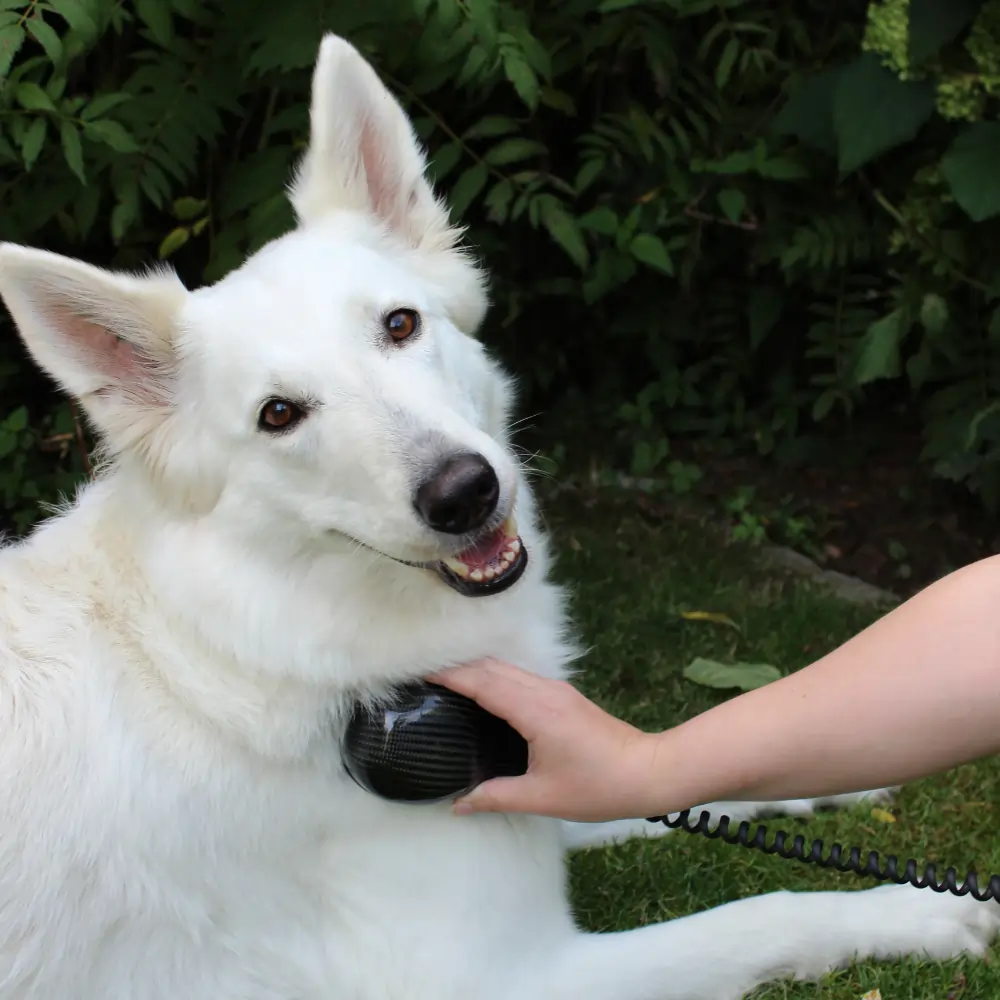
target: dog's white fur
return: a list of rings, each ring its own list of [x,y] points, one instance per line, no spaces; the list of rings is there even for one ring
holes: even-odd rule
[[[404,113],[361,57],[346,41],[327,36],[315,70],[311,146],[291,191],[300,225],[213,287],[189,293],[172,274],[124,277],[33,249],[0,248],[0,292],[35,360],[82,403],[104,440],[107,467],[71,506],[0,558],[0,1000],[575,1000],[732,999],[776,976],[813,976],[858,956],[981,953],[997,928],[996,907],[896,887],[849,893],[773,894],[625,934],[585,935],[574,927],[564,883],[564,850],[656,831],[642,822],[585,827],[530,817],[454,817],[447,806],[389,805],[354,786],[339,766],[338,733],[348,701],[450,664],[494,654],[546,675],[564,675],[575,654],[527,485],[505,437],[512,387],[471,335],[486,309],[482,279],[423,177],[424,162]],[[448,555],[447,541],[419,523],[410,500],[416,478],[451,450],[479,451],[499,473],[502,507],[515,510],[531,563],[520,583],[484,600],[461,597],[428,571],[400,564]],[[274,438],[256,430],[256,409],[270,394],[311,401],[311,412],[294,432]],[[394,348],[379,330],[379,316],[398,306],[420,310],[426,329],[414,343]],[[718,805],[738,818],[771,809],[810,810],[816,803]]]

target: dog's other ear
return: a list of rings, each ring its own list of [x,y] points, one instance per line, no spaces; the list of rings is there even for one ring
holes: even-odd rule
[[[327,35],[321,44],[312,84],[310,145],[291,188],[290,197],[300,223],[306,224],[331,212],[344,209],[370,212],[413,247],[431,250],[451,248],[461,233],[451,228],[447,212],[424,176],[426,161],[405,112],[369,64],[351,44],[336,35]]]
[[[142,277],[111,273],[49,252],[0,243],[0,293],[32,358],[68,392],[78,398],[100,431],[113,438],[136,438],[165,416],[170,408],[176,356],[173,345],[176,317],[187,293],[177,277],[165,272]]]

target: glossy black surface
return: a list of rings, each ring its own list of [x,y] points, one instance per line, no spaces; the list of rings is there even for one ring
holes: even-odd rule
[[[400,687],[374,711],[358,706],[348,724],[342,748],[343,763],[351,777],[365,790],[388,800],[415,803],[439,802],[463,794],[491,777],[522,775],[527,770],[528,750],[525,740],[503,720],[498,719],[467,698],[438,685],[418,682]]]

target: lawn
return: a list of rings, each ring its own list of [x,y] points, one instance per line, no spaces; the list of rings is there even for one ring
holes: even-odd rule
[[[558,546],[557,576],[572,588],[574,617],[589,649],[579,682],[603,707],[645,728],[665,728],[707,708],[729,694],[701,687],[683,679],[682,670],[695,656],[772,663],[786,672],[805,665],[867,625],[879,612],[841,603],[801,582],[763,570],[751,551],[726,545],[718,533],[693,520],[652,522],[640,516],[633,498],[614,494],[586,497],[564,493],[545,501],[546,520]],[[667,838],[578,853],[571,862],[574,903],[581,921],[592,930],[617,930],[689,914],[740,897],[778,889],[867,888],[876,883],[677,833]],[[991,760],[905,787],[892,811],[897,821],[888,823],[864,807],[849,813],[826,813],[807,821],[782,821],[782,828],[844,844],[958,867],[1000,873],[1000,821],[1000,764]],[[856,1000],[877,986],[884,1000],[965,1000],[1000,997],[1000,963],[965,960],[943,964],[863,964],[830,976],[820,984],[780,983],[754,994],[762,999]],[[723,612],[740,627],[682,618],[684,610]]]

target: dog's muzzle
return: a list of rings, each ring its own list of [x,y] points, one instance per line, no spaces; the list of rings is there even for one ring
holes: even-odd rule
[[[424,567],[436,571],[445,583],[464,596],[487,596],[502,592],[518,581],[527,566],[527,553],[512,515],[496,526],[497,509],[501,490],[495,470],[482,455],[470,451],[447,456],[418,487],[414,496],[414,507],[419,517],[434,531],[442,534],[474,536],[475,542],[455,555]]]

